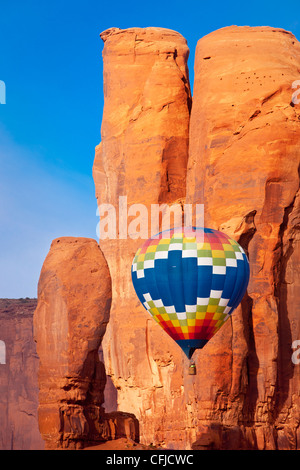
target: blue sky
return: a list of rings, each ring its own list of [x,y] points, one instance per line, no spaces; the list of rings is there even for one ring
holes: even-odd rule
[[[67,0],[12,0],[8,2],[0,0],[0,79],[6,83],[6,104],[0,107],[0,298],[36,297],[39,273],[53,239],[60,236],[80,236],[96,238],[96,203],[92,171],[95,146],[99,143],[103,104],[102,79],[102,44],[99,33],[112,26],[122,28],[156,26],[173,29],[179,32],[187,39],[190,50],[190,78],[193,83],[193,65],[195,49],[198,39],[216,29],[234,24],[256,26],[267,25],[287,29],[300,38],[299,12],[295,1],[230,1],[172,0],[137,1]]]

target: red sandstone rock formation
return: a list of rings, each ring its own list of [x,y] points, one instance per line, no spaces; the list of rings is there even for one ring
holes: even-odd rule
[[[300,105],[291,103],[293,82],[300,78],[300,45],[292,34],[282,30],[269,28],[229,27],[210,34],[199,41],[196,54],[194,99],[191,118],[189,163],[186,171],[190,100],[186,62],[188,50],[184,39],[177,33],[156,28],[120,30],[116,29],[104,32],[104,83],[105,103],[102,128],[102,143],[96,150],[94,176],[98,201],[118,205],[118,196],[127,195],[129,204],[173,203],[187,196],[187,202],[205,203],[206,226],[223,230],[238,240],[249,253],[251,277],[248,293],[232,318],[203,350],[196,353],[198,376],[188,376],[180,350],[140,306],[131,285],[130,268],[133,255],[142,240],[100,241],[112,274],[113,300],[110,320],[104,342],[105,364],[118,390],[119,409],[133,413],[139,418],[142,442],[160,444],[173,448],[223,448],[293,449],[300,447],[299,420],[300,367],[291,363],[292,341],[300,338],[300,325],[298,312],[299,282],[299,169]]]
[[[188,143],[190,96],[187,61],[189,51],[185,39],[176,32],[159,28],[134,28],[127,30],[112,29],[101,34],[105,42],[103,54],[104,66],[104,91],[105,101],[102,128],[102,142],[97,148],[93,172],[95,181],[98,204],[109,203],[118,208],[120,196],[127,196],[128,207],[135,203],[142,203],[150,210],[151,204],[173,203],[185,199],[185,178],[188,155]],[[178,377],[174,370],[175,364],[181,364],[181,353],[166,338],[165,333],[155,324],[140,305],[131,283],[131,262],[141,241],[128,238],[120,240],[102,240],[100,244],[111,271],[113,296],[110,319],[103,343],[103,347],[106,369],[118,390],[118,410],[134,413],[142,422],[142,440],[153,444],[160,426],[165,438],[165,427],[161,424],[165,416],[164,408],[173,392],[170,382]],[[120,230],[117,226],[117,236],[127,237]],[[179,406],[173,409],[176,420]]]
[[[205,394],[213,404],[212,385],[217,388],[221,408],[209,405],[207,410],[222,424],[229,424],[239,436],[235,444],[264,448],[295,448],[300,446],[298,429],[300,402],[299,398],[300,370],[291,362],[292,342],[300,337],[300,326],[298,310],[300,286],[299,272],[299,221],[300,109],[292,103],[292,84],[300,75],[300,44],[291,33],[278,29],[267,28],[229,27],[212,33],[199,41],[196,54],[194,99],[190,133],[190,154],[187,190],[187,201],[205,203],[205,225],[223,230],[241,243],[248,252],[251,266],[251,277],[248,292],[242,306],[201,356],[201,360],[199,381],[202,385],[198,400],[201,408]],[[209,375],[204,374],[209,367]]]
[[[107,264],[96,241],[91,239],[61,238],[53,241],[48,255],[44,263],[39,280],[38,303],[34,316],[34,331],[40,363],[39,368],[39,428],[48,449],[65,448],[81,448],[88,444],[106,440],[110,433],[104,420],[103,395],[106,380],[104,367],[98,356],[98,350],[108,322],[111,299],[111,282]]]
[[[4,354],[0,354],[0,450],[40,450],[44,448],[44,443],[39,432],[37,418],[38,396],[38,386],[37,381],[38,359],[36,352],[36,346],[33,340],[33,313],[36,307],[36,299],[22,299],[16,300],[0,299],[0,339]]]

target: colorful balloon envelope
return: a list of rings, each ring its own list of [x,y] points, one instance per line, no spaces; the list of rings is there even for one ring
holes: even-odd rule
[[[207,228],[174,229],[162,232],[146,241],[136,254],[132,264],[132,279],[135,290],[140,301],[153,318],[182,349],[190,360],[196,349],[201,349],[212,338],[231,315],[234,310],[240,303],[246,291],[249,280],[249,265],[247,257],[242,247],[235,241],[222,232]]]

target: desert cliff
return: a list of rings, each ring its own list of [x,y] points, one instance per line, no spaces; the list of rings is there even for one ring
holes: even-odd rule
[[[0,377],[0,450],[16,450],[31,449],[40,450],[44,449],[44,442],[39,432],[37,411],[38,405],[38,384],[37,379],[39,362],[33,337],[33,315],[37,305],[37,299],[0,299],[0,338],[1,342]]]
[[[188,203],[204,204],[206,226],[224,231],[239,242],[249,255],[251,278],[247,295],[231,319],[204,349],[196,353],[197,376],[188,377],[181,351],[148,315],[134,297],[128,267],[141,240],[99,241],[109,265],[113,283],[113,296],[110,320],[103,344],[105,366],[118,391],[118,406],[137,415],[140,425],[142,442],[164,443],[168,448],[250,448],[267,449],[296,448],[299,444],[299,401],[300,369],[292,361],[292,343],[300,334],[297,314],[299,285],[298,265],[299,137],[299,109],[292,101],[292,85],[300,72],[300,44],[292,34],[283,30],[266,27],[228,27],[214,32],[199,40],[196,52],[194,91],[192,108],[187,69],[188,50],[184,40],[179,34],[156,28],[121,30],[115,29],[104,33],[104,81],[105,99],[101,144],[96,151],[94,176],[98,201],[117,203],[117,196],[127,195],[129,203],[173,203],[180,199]],[[170,172],[175,163],[181,178]],[[143,73],[135,74],[143,63]]]
[[[100,144],[96,148],[93,174],[101,221],[110,206],[116,209],[115,225],[111,227],[113,240],[100,231],[100,241],[63,237],[53,241],[40,275],[37,307],[34,314],[34,334],[39,362],[38,372],[33,342],[33,361],[29,389],[35,423],[34,433],[18,446],[42,446],[36,431],[37,375],[39,388],[39,430],[47,448],[81,449],[121,437],[146,446],[152,445],[170,449],[300,449],[300,355],[293,355],[295,341],[300,340],[298,305],[300,300],[300,207],[299,202],[300,172],[300,104],[293,97],[293,83],[300,78],[300,44],[291,32],[276,28],[231,26],[213,32],[199,40],[196,51],[193,98],[189,81],[187,41],[177,32],[161,28],[112,28],[102,33],[104,105]],[[202,204],[205,226],[225,232],[242,246],[249,258],[250,282],[242,303],[223,327],[204,348],[194,354],[197,370],[194,376],[188,374],[188,362],[182,351],[148,314],[138,300],[131,282],[131,264],[136,251],[149,235],[151,206],[164,205]],[[2,437],[2,448],[10,447],[7,438]],[[120,211],[127,211],[126,219],[121,219]],[[141,205],[149,212],[143,213]]]

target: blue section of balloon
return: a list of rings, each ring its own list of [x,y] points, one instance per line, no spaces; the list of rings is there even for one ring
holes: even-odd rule
[[[139,299],[145,308],[162,327],[180,346],[189,358],[195,349],[203,347],[214,335],[231,314],[241,301],[246,291],[250,275],[248,259],[242,247],[235,241],[222,232],[211,229],[193,228],[191,233],[180,236],[177,229],[173,229],[169,234],[162,233],[148,240],[137,252],[132,265],[132,279],[134,287]]]

